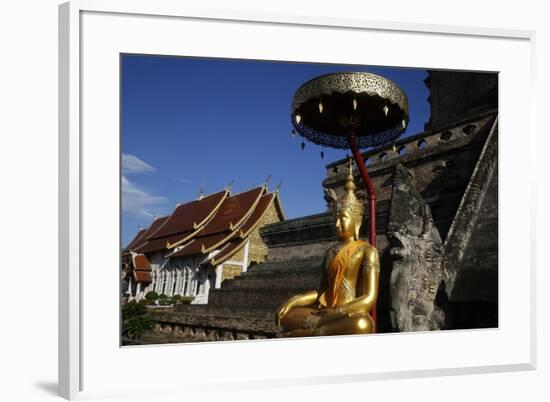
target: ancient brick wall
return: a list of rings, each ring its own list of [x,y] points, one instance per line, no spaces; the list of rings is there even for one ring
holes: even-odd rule
[[[260,235],[260,229],[265,226],[269,224],[278,223],[280,219],[273,201],[267,209],[264,214],[255,230],[253,230],[249,237],[250,241],[249,252],[249,262],[257,263],[261,263],[267,259],[268,252],[268,248],[264,241]]]

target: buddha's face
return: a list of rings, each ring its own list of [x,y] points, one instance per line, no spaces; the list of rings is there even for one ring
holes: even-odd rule
[[[350,239],[354,237],[356,230],[356,220],[351,213],[351,212],[346,209],[343,209],[338,212],[336,220],[336,229],[338,237],[342,240]]]

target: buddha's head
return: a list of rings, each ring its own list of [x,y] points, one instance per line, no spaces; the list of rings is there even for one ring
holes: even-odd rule
[[[357,197],[355,193],[356,188],[353,177],[351,161],[348,164],[348,173],[344,189],[344,194],[336,200],[333,206],[333,210],[335,215],[335,223],[338,236],[341,240],[345,240],[353,238],[355,240],[359,240],[359,231],[362,223],[364,210],[362,202]]]

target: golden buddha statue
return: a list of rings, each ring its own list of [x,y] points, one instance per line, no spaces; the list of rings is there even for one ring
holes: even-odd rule
[[[296,337],[330,335],[365,334],[374,332],[374,323],[370,313],[377,300],[380,266],[377,249],[367,242],[359,239],[359,231],[363,218],[363,205],[355,194],[355,186],[350,161],[344,195],[337,199],[334,195],[330,206],[335,215],[335,226],[340,242],[326,251],[324,262],[324,270],[320,288],[293,296],[277,310],[277,323],[282,329],[281,337]]]

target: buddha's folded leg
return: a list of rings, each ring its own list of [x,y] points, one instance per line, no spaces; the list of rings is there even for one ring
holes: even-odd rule
[[[337,321],[334,321],[318,327],[315,332],[316,335],[337,335],[360,334],[367,334],[373,332],[374,324],[371,316],[367,313],[357,313],[345,317]]]
[[[295,307],[290,310],[281,320],[281,326],[284,333],[290,332],[295,330],[310,329],[315,329],[314,323],[319,319],[313,313],[319,310],[315,308],[311,307]]]

